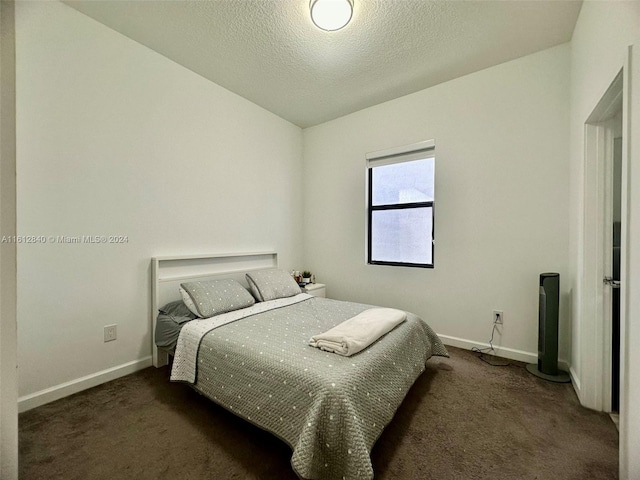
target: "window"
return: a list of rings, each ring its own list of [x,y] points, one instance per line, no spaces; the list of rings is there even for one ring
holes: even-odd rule
[[[367,154],[368,192],[368,245],[367,252],[369,264],[433,268],[434,242],[434,203],[435,145],[432,140],[416,144]]]

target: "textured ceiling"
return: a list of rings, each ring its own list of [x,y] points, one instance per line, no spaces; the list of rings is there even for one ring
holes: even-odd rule
[[[133,1],[69,0],[66,4],[140,43],[301,127],[307,127],[507,61],[569,41],[581,6],[581,1],[512,0],[505,1],[355,0],[353,19],[348,26],[336,32],[325,32],[315,27],[309,18],[309,0],[267,0]]]

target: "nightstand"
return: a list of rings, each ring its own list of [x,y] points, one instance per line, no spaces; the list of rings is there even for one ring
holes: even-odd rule
[[[326,298],[326,284],[316,283],[314,284],[307,284],[303,289],[304,293],[307,293],[313,296]]]

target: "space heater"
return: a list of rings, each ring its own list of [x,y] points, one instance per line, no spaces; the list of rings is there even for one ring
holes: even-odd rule
[[[538,341],[538,364],[527,364],[526,369],[532,374],[549,381],[560,383],[570,382],[570,377],[568,373],[558,369],[558,337],[559,315],[559,273],[544,273],[540,275],[539,294],[539,318]]]

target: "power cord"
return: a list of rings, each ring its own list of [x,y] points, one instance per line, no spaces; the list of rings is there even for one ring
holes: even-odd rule
[[[480,360],[486,363],[491,366],[498,367],[519,366],[509,362],[505,363],[496,363],[487,359],[486,356],[489,356],[489,352],[491,352],[490,357],[496,358],[495,351],[493,344],[494,336],[497,329],[498,323],[494,321],[490,340],[489,341],[489,347],[483,348],[474,347],[470,350],[479,354],[478,357]]]

